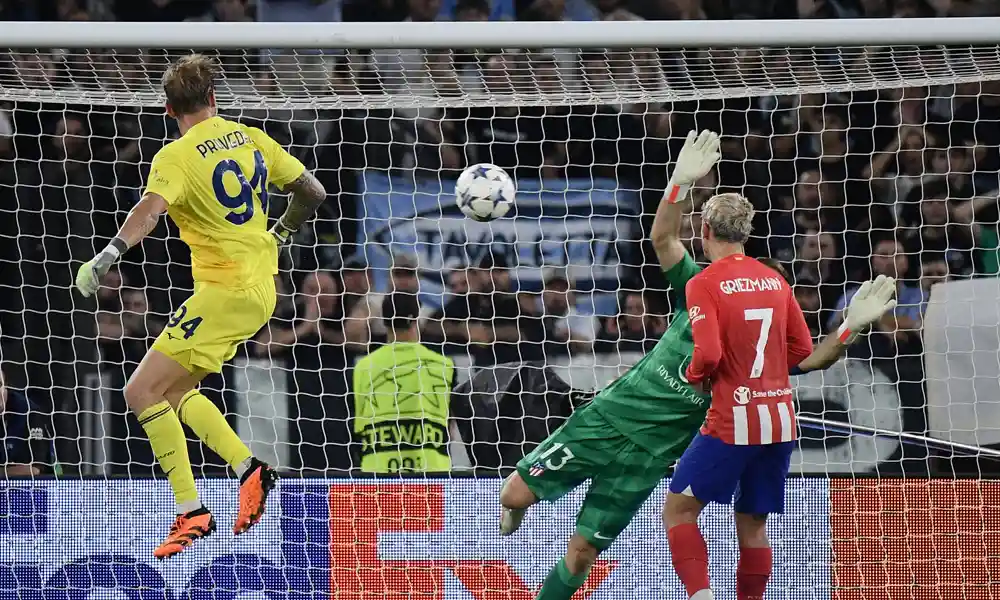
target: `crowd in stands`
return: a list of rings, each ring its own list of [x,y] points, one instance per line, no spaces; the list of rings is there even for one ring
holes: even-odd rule
[[[424,178],[451,178],[475,162],[494,162],[522,180],[609,177],[642,194],[646,228],[660,198],[670,163],[689,129],[713,128],[723,133],[723,163],[694,190],[696,211],[683,223],[691,252],[702,260],[697,209],[714,191],[739,191],[758,209],[748,254],[778,258],[789,267],[796,295],[817,338],[836,328],[857,282],[879,273],[899,278],[899,308],[876,326],[870,351],[891,358],[920,354],[921,317],[933,283],[956,278],[999,274],[1000,81],[792,96],[588,106],[404,109],[370,108],[244,110],[225,114],[265,128],[313,168],[332,195],[313,226],[296,238],[273,323],[246,350],[248,357],[287,361],[293,418],[350,422],[350,366],[385,338],[380,299],[391,289],[419,291],[422,274],[416,256],[394,255],[387,287],[375,290],[373,272],[357,242],[360,170],[371,169]],[[170,312],[191,290],[186,251],[167,224],[113,272],[95,305],[70,296],[72,270],[114,235],[122,215],[137,200],[153,154],[178,131],[159,109],[23,99],[0,103],[0,244],[8,306],[0,311],[5,369],[12,387],[29,390],[64,418],[56,427],[66,441],[80,437],[79,392],[88,364],[113,375],[111,387],[119,389]],[[717,19],[973,16],[1000,14],[1000,4],[987,0],[225,0],[2,0],[0,18],[11,20],[234,21],[398,21]],[[447,353],[471,355],[476,365],[581,355],[646,352],[668,326],[671,302],[649,246],[636,237],[641,263],[623,267],[616,313],[596,314],[582,307],[572,274],[557,265],[544,269],[540,289],[520,289],[510,254],[489,251],[445,273],[448,303],[424,310],[422,340]],[[603,49],[422,54],[418,51],[321,52],[284,56],[221,56],[228,78],[282,91],[281,60],[297,60],[325,74],[324,91],[383,95],[426,85],[438,95],[518,90],[511,72],[531,72],[533,85],[549,80],[597,91],[614,88],[616,75]],[[0,59],[0,81],[49,90],[127,89],[155,80],[164,55],[154,53],[68,52],[46,50],[9,52]],[[636,84],[666,77],[660,66],[679,57],[650,50],[631,54]],[[115,436],[143,440],[138,426],[123,417]],[[739,71],[739,57],[718,66]],[[413,73],[414,65],[429,63],[432,69]],[[125,416],[123,403],[110,406]]]

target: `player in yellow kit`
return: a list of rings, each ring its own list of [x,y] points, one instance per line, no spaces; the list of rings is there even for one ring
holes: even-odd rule
[[[167,114],[178,121],[181,137],[163,147],[154,157],[146,190],[109,246],[80,268],[75,284],[84,297],[96,293],[101,279],[120,255],[149,235],[165,211],[178,226],[182,240],[190,247],[195,292],[175,311],[125,387],[125,398],[146,432],[154,452],[168,478],[176,499],[178,516],[165,541],[153,553],[159,559],[175,555],[215,530],[215,520],[199,500],[181,423],[186,424],[232,467],[240,479],[239,510],[233,533],[243,533],[260,520],[277,475],[270,466],[254,458],[214,404],[197,390],[200,382],[209,372],[219,372],[224,362],[233,357],[239,345],[257,333],[271,317],[276,301],[274,276],[277,272],[278,247],[316,211],[327,195],[320,182],[299,162],[260,129],[248,127],[217,116],[214,86],[216,67],[209,58],[190,54],[169,67],[163,78]],[[267,228],[268,184],[292,193],[287,209],[271,229]]]

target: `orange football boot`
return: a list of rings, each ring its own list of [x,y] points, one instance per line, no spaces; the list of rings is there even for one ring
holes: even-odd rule
[[[239,494],[239,510],[233,531],[235,536],[246,532],[260,520],[264,512],[268,495],[275,485],[278,478],[276,471],[265,463],[253,458],[249,467],[241,479]]]
[[[202,508],[177,516],[167,538],[159,547],[154,550],[154,556],[158,559],[162,560],[178,554],[191,546],[198,540],[210,536],[216,529],[216,524],[213,515],[203,506]]]

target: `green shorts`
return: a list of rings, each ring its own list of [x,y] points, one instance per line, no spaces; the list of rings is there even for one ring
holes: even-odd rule
[[[577,517],[577,532],[600,550],[606,549],[627,526],[682,453],[694,432],[679,440],[676,450],[657,456],[637,445],[610,424],[593,406],[589,405],[576,411],[564,424],[517,464],[517,471],[539,500],[555,501],[590,479],[591,484]]]

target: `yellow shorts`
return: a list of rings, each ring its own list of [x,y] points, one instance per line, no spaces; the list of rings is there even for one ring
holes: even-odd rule
[[[276,292],[273,279],[269,278],[264,282],[245,289],[233,289],[210,283],[196,283],[194,292],[171,316],[165,328],[152,345],[152,349],[165,354],[192,372],[199,371],[220,372],[223,364],[234,356],[239,345],[253,337],[271,318],[276,304]]]

